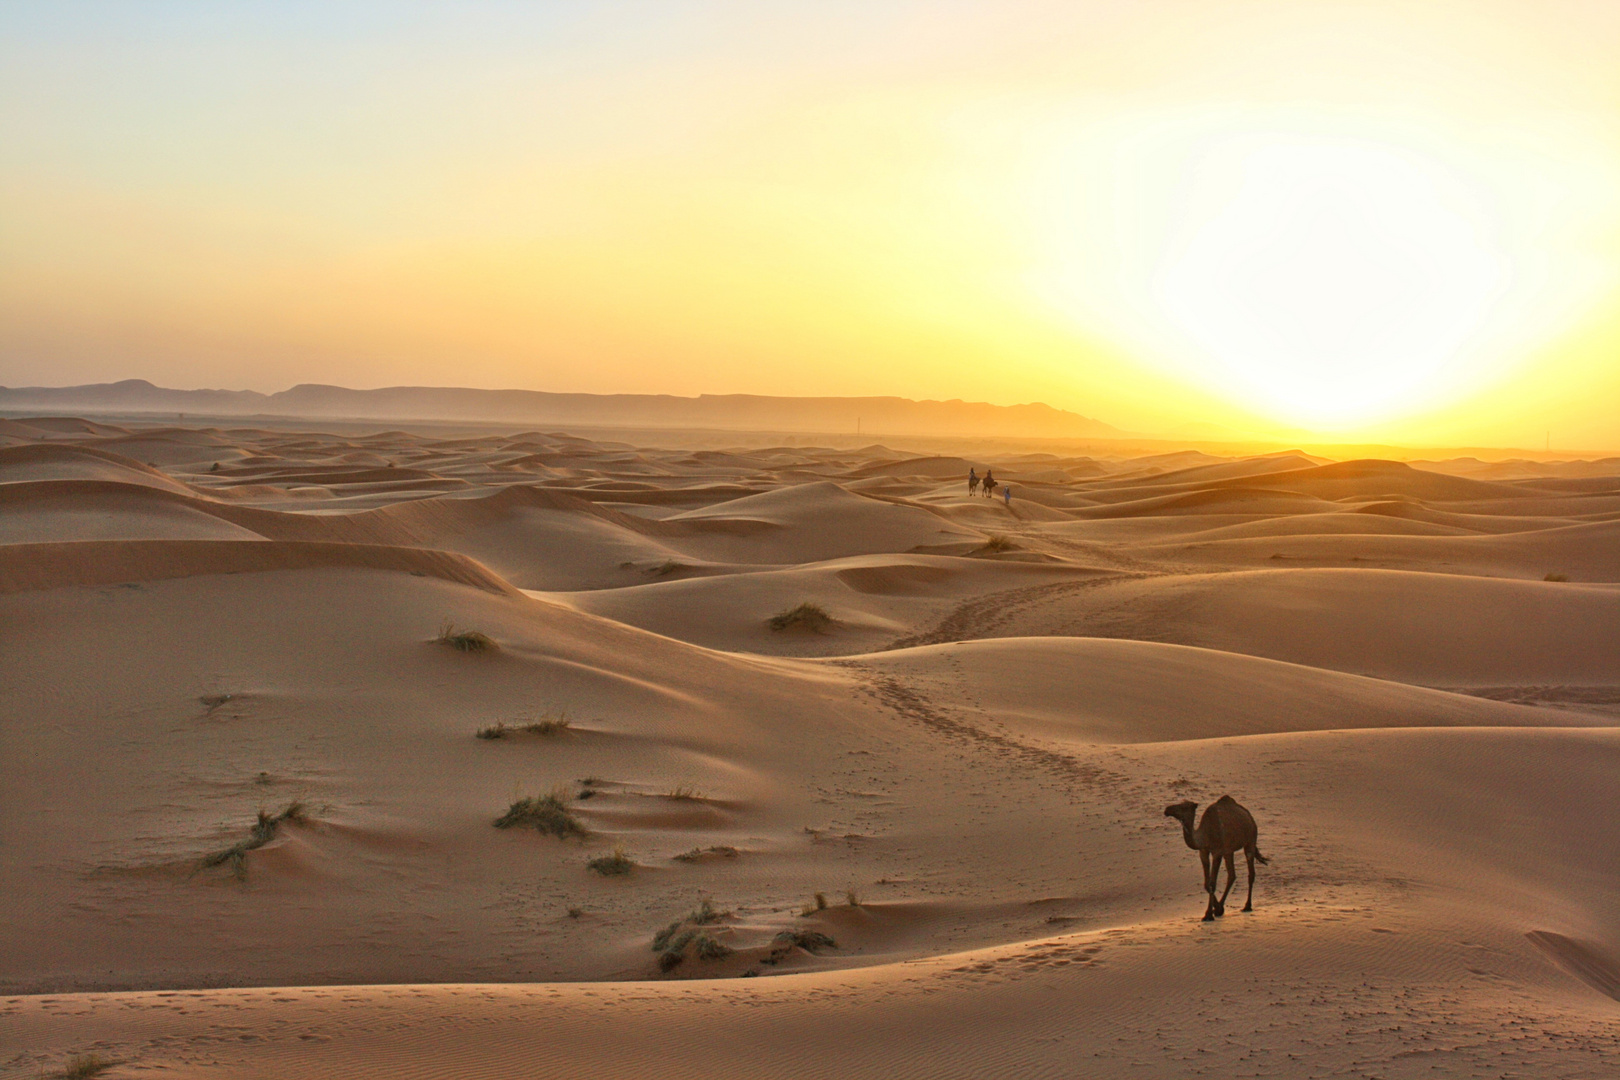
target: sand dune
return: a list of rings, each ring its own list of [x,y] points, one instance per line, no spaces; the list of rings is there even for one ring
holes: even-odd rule
[[[105,1076],[251,1077],[1304,1075],[1595,1075],[1620,1049],[1620,846],[1613,778],[1620,761],[1620,519],[1604,519],[1620,479],[1592,463],[1328,462],[1293,452],[1256,458],[1034,453],[979,459],[973,447],[646,446],[546,432],[192,429],[26,418],[0,422],[0,820],[1,1076],[49,1074],[82,1052],[122,1061]],[[1228,792],[1255,812],[1263,852],[1254,911],[1203,924],[1197,865],[1163,806]],[[521,799],[551,792],[578,831],[494,826]],[[1013,504],[967,497],[962,473],[972,465],[1014,483]],[[771,630],[768,619],[806,602],[833,622]],[[688,931],[676,960],[661,963],[654,936],[672,924]],[[440,640],[445,623],[484,639]]]
[[[1029,590],[1000,610],[984,609],[982,625],[961,622],[949,629],[957,637],[1098,636],[1175,642],[1424,685],[1491,686],[1510,684],[1614,685],[1620,668],[1620,587],[1360,569],[1304,569],[1116,579],[1080,589]]]

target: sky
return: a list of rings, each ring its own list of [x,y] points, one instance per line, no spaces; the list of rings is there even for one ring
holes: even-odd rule
[[[860,395],[1050,403],[1142,433],[1620,450],[1620,22],[1620,3],[1606,2],[1129,0],[740,3],[29,3],[0,1],[0,385],[65,385],[142,377],[164,386],[276,390],[298,383],[479,386],[598,392]]]

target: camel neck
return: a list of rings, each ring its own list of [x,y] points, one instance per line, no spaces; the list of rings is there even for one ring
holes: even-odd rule
[[[1190,819],[1182,819],[1184,834],[1184,839],[1188,847],[1194,850],[1199,850],[1200,846],[1197,841],[1192,823]]]

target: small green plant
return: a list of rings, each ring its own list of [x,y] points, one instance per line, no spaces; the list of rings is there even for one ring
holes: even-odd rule
[[[481,632],[473,630],[458,630],[450,620],[445,620],[441,625],[436,641],[463,653],[480,653],[497,650],[498,646],[495,641]]]
[[[1553,572],[1549,572],[1544,576],[1544,581],[1551,582],[1569,582],[1569,575]]]
[[[978,548],[975,553],[993,554],[1015,550],[1018,545],[1008,537],[1000,534],[991,534],[983,545]]]
[[[774,631],[781,631],[797,627],[820,633],[835,622],[823,607],[812,602],[804,602],[793,608],[780,612],[768,620],[769,627]]]
[[[587,831],[571,812],[566,803],[568,792],[565,787],[558,787],[546,795],[527,797],[513,802],[505,813],[493,823],[497,828],[505,829],[520,826],[530,826],[543,833],[562,839],[576,836],[583,837]]]
[[[59,1073],[54,1074],[62,1080],[87,1080],[98,1076],[120,1063],[116,1060],[104,1058],[96,1053],[74,1056]]]
[[[622,845],[616,845],[611,854],[590,860],[587,864],[588,868],[604,876],[620,876],[629,874],[636,865],[628,855]]]
[[[294,800],[280,814],[272,815],[263,809],[259,810],[254,824],[247,839],[229,847],[205,856],[201,861],[199,869],[208,869],[229,864],[234,875],[240,880],[246,877],[246,856],[248,852],[262,847],[275,837],[284,822],[301,823],[307,820],[304,804]]]

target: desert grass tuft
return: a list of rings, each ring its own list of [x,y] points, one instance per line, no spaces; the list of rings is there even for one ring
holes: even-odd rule
[[[96,1053],[73,1056],[62,1070],[54,1075],[62,1080],[89,1080],[100,1075],[121,1062],[114,1059],[103,1058]]]
[[[1550,572],[1545,575],[1543,580],[1549,582],[1569,582],[1568,575],[1554,572]]]
[[[827,934],[813,930],[784,930],[776,935],[774,941],[779,945],[801,948],[815,954],[820,948],[837,948],[836,941]]]
[[[733,951],[701,928],[723,922],[732,912],[716,910],[711,901],[704,899],[699,906],[682,918],[674,921],[653,936],[652,951],[659,954],[660,971],[669,972],[686,958],[689,947],[701,959],[710,960],[723,958]]]
[[[663,795],[667,799],[681,801],[701,801],[704,797],[702,793],[690,785],[677,785]]]
[[[505,813],[493,823],[495,827],[505,829],[520,826],[530,826],[543,833],[563,839],[574,836],[584,837],[588,831],[573,815],[567,805],[568,791],[566,787],[558,787],[546,795],[526,797],[513,802]]]
[[[685,862],[695,862],[707,855],[712,855],[723,858],[734,859],[739,857],[739,851],[734,847],[721,845],[702,848],[695,847],[688,851],[672,856],[675,860]]]
[[[976,549],[975,553],[990,554],[1006,552],[1017,549],[1018,545],[1007,536],[999,534],[991,534],[983,545]]]
[[[481,632],[473,630],[458,630],[450,620],[445,620],[441,625],[436,641],[463,653],[480,653],[497,650],[498,646],[495,641]]]
[[[699,959],[708,960],[715,960],[722,959],[731,954],[733,950],[728,946],[706,933],[699,933],[692,942],[693,949]]]
[[[674,560],[668,560],[663,563],[646,571],[650,575],[658,577],[664,577],[686,568],[684,564]]]
[[[553,737],[567,733],[571,728],[571,720],[563,713],[546,713],[539,720],[509,724],[504,721],[476,730],[476,738],[488,740],[496,740],[506,738],[516,733],[530,734],[545,737]]]
[[[538,720],[529,722],[522,725],[522,730],[527,733],[548,737],[566,734],[571,729],[571,721],[566,713],[546,713]]]
[[[288,804],[280,814],[272,815],[260,808],[247,839],[229,847],[205,856],[201,861],[199,869],[208,869],[229,864],[234,875],[240,880],[246,877],[246,853],[264,846],[277,835],[282,824],[286,822],[301,824],[307,820],[306,808],[302,802],[295,801]]]
[[[611,854],[590,860],[587,864],[588,868],[604,876],[620,876],[629,874],[634,868],[635,864],[622,845],[616,845]]]
[[[799,627],[820,633],[835,622],[824,608],[814,602],[803,602],[796,607],[780,612],[768,620],[769,627],[774,631],[782,631],[792,628]]]

